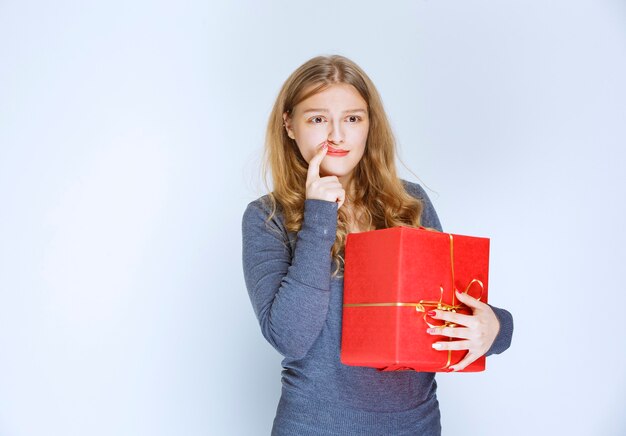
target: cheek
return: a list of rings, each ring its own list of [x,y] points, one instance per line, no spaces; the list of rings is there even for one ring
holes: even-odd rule
[[[354,143],[359,143],[357,144],[365,146],[363,145],[366,143],[369,131],[369,125],[363,125],[358,128],[353,130],[352,133],[352,139]]]
[[[297,144],[300,153],[307,163],[312,159],[315,154],[315,151],[313,146],[305,141],[300,140]]]
[[[325,135],[314,132],[309,132],[307,133],[298,135],[296,138],[297,145],[300,152],[308,163],[317,152],[319,147],[326,139]]]
[[[368,130],[364,130],[364,131],[355,132],[355,136],[353,140],[353,142],[358,148],[361,154],[363,153],[367,142],[368,134]]]

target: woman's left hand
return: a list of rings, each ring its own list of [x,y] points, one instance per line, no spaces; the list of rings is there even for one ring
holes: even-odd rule
[[[438,350],[468,350],[468,352],[460,362],[449,367],[449,371],[460,371],[486,353],[493,343],[499,331],[500,326],[497,317],[489,305],[478,300],[465,293],[456,292],[457,299],[472,309],[474,315],[467,315],[441,310],[434,310],[427,313],[432,319],[447,321],[458,325],[454,327],[436,327],[427,329],[428,334],[447,336],[453,338],[459,338],[462,340],[435,342],[432,347]]]

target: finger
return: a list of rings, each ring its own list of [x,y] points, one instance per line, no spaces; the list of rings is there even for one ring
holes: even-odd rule
[[[458,299],[463,303],[471,308],[476,309],[483,309],[486,304],[471,296],[466,293],[462,293],[457,290],[455,292]]]
[[[480,355],[475,354],[470,351],[466,355],[459,363],[450,366],[448,369],[452,371],[459,371],[464,369],[480,357]]]
[[[343,189],[341,189],[340,193],[337,200],[338,204],[338,210],[344,204],[345,200],[345,190]]]
[[[432,347],[437,350],[468,350],[471,345],[471,341],[465,340],[461,340],[457,341],[448,341],[436,342],[432,344]]]
[[[340,196],[344,196],[346,191],[343,188],[343,186],[337,177],[338,176],[327,176],[317,180],[313,183],[318,191],[322,191],[336,195],[338,199]]]
[[[339,185],[340,186],[336,186],[332,185],[334,186],[325,186],[323,187],[323,191],[328,194],[329,197],[334,196],[335,198],[334,197],[335,200],[345,193],[344,189]]]
[[[313,157],[310,161],[307,172],[307,182],[316,180],[320,178],[320,165],[327,152],[327,145],[325,142],[323,145]]]
[[[338,177],[333,175],[334,176],[327,176],[321,177],[318,179],[318,183],[326,187],[331,187],[333,186],[338,187],[342,187],[341,182],[340,183]]]
[[[433,310],[428,312],[428,314],[431,318],[440,320],[449,321],[459,325],[470,326],[475,324],[475,320],[474,316],[461,314],[442,310]]]
[[[337,188],[325,189],[328,196],[327,200],[337,202],[341,205],[345,199],[345,191],[341,186]]]
[[[466,328],[450,327],[443,326],[445,327],[435,327],[427,329],[427,333],[434,335],[439,335],[454,338],[470,339],[472,336],[470,329]]]

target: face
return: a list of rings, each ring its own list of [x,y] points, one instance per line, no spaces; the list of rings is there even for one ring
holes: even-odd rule
[[[320,176],[336,175],[345,188],[350,180],[354,169],[363,156],[368,135],[369,121],[366,102],[352,85],[346,84],[334,84],[322,91],[304,100],[294,107],[290,118],[285,112],[283,116],[289,137],[294,139],[304,159],[308,162],[326,142],[329,149],[320,166]]]

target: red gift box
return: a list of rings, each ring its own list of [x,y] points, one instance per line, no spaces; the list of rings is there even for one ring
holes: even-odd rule
[[[427,334],[427,328],[445,324],[426,315],[429,310],[439,309],[471,314],[471,309],[459,302],[454,293],[455,288],[487,303],[488,289],[489,239],[401,226],[366,232],[348,234],[345,250],[344,286],[341,355],[341,362],[346,365],[374,367],[386,371],[409,369],[428,372],[445,372],[449,366],[461,361],[468,350],[439,351],[432,348],[432,343],[454,339],[444,336]],[[484,371],[486,360],[484,356],[464,368],[464,372]]]

